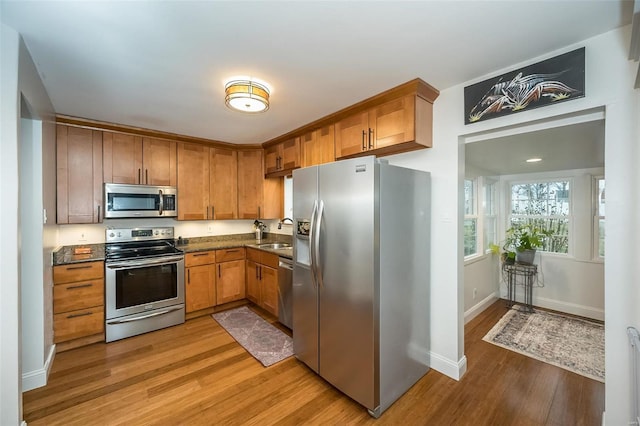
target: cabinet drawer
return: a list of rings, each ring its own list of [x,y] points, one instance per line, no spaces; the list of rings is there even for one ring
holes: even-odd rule
[[[262,251],[257,249],[250,248],[246,248],[246,256],[247,260],[250,260],[255,262],[260,263],[260,259]]]
[[[54,314],[104,305],[104,279],[96,279],[98,280],[82,281],[78,282],[61,284],[54,286],[53,297]]]
[[[279,265],[279,256],[276,254],[270,253],[266,251],[257,249],[247,248],[246,250],[247,254],[246,256],[247,260],[251,260],[258,263],[277,269]]]
[[[245,250],[242,246],[237,248],[233,248],[227,249],[216,250],[215,258],[217,263],[236,260],[243,260],[245,257]]]
[[[207,251],[205,252],[189,253],[185,255],[185,267],[195,266],[215,263],[216,259],[215,251]]]
[[[279,265],[279,256],[275,254],[262,251],[261,256],[261,264],[277,269]]]
[[[104,331],[105,322],[104,313],[104,308],[102,306],[92,308],[73,311],[64,313],[54,314],[54,343],[58,343],[105,332]]]
[[[53,279],[55,284],[67,283],[72,282],[96,279],[100,279],[104,277],[104,262],[99,261],[97,262],[90,262],[66,265],[55,266],[53,270]]]

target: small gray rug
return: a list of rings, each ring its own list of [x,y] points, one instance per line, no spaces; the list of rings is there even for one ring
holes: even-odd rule
[[[246,306],[237,308],[213,314],[212,317],[242,346],[253,356],[266,367],[285,359],[293,355],[293,345],[292,338],[266,321]]]
[[[604,383],[604,326],[599,323],[538,310],[531,313],[525,311],[517,304],[504,315],[496,325],[484,336],[483,340],[496,345],[579,374]]]

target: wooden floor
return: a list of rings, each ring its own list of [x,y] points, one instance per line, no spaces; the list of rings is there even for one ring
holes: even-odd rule
[[[57,354],[47,386],[24,394],[24,417],[30,426],[45,425],[227,425],[312,424],[335,425],[349,424],[410,425],[600,425],[604,402],[604,385],[600,383],[487,343],[480,340],[506,311],[503,301],[498,301],[466,326],[465,345],[468,367],[466,375],[458,382],[432,370],[415,385],[377,420],[370,418],[366,410],[330,386],[293,357],[265,369],[241,347],[209,316],[191,320],[183,325],[107,344],[101,343]]]

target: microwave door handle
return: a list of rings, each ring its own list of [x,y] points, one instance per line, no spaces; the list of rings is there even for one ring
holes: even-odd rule
[[[164,205],[163,198],[163,194],[162,190],[159,190],[159,215],[162,216],[163,212],[163,203]]]

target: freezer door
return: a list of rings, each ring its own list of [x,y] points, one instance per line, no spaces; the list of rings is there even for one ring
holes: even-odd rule
[[[310,238],[305,224],[310,224],[313,213],[314,204],[317,206],[318,168],[315,166],[307,168],[294,170],[293,175],[293,215],[294,224],[293,241],[294,245],[293,260],[293,282],[292,286],[293,294],[293,346],[296,357],[318,373],[318,302],[317,287],[312,275],[312,266],[310,252]]]
[[[378,261],[376,253],[378,217],[376,211],[377,198],[375,189],[376,181],[376,170],[375,157],[366,157],[322,165],[319,169],[319,230],[320,246],[318,257],[320,328],[320,375],[341,391],[371,410],[375,409],[379,403],[378,357],[377,340],[379,325],[377,310],[377,281],[375,265]]]

